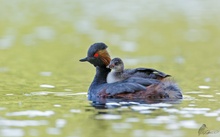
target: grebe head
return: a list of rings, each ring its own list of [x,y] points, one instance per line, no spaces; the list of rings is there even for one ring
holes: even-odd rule
[[[87,61],[94,65],[95,66],[105,67],[110,63],[111,59],[109,54],[106,49],[107,49],[107,45],[106,45],[103,43],[94,43],[94,44],[89,47],[91,48],[89,48],[87,53],[87,57],[86,57],[82,59],[79,60],[82,62],[83,62]]]

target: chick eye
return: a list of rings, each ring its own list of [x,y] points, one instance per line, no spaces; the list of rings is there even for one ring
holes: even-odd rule
[[[115,62],[115,65],[119,65],[119,62]]]
[[[95,57],[97,58],[99,55],[98,53],[95,53],[94,56]]]

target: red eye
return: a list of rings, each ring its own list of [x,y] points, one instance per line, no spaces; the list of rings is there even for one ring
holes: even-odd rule
[[[100,54],[96,53],[95,52],[94,57],[98,57],[99,55]]]

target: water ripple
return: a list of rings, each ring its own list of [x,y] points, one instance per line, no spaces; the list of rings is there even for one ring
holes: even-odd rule
[[[67,121],[64,119],[57,119],[56,122],[56,127],[58,128],[62,128],[66,125]]]
[[[53,111],[46,111],[32,110],[26,110],[28,111],[24,111],[14,112],[8,113],[5,115],[10,116],[26,116],[33,117],[40,116],[44,116],[48,117],[55,114],[55,112]]]
[[[0,106],[0,111],[5,110],[7,108],[1,107]]]
[[[3,72],[8,72],[9,70],[9,68],[5,67],[0,67],[0,72],[5,73]]]
[[[81,113],[81,110],[77,109],[71,109],[70,112],[75,113]]]
[[[198,124],[193,120],[183,120],[185,121],[180,121],[179,125],[180,123],[180,127],[181,126],[185,128],[193,129],[197,129],[201,126]]]
[[[122,129],[131,129],[132,127],[132,125],[128,123],[113,123],[112,128],[116,130],[120,130],[119,131]]]
[[[9,128],[7,129],[0,129],[0,136],[5,137],[23,137],[24,135],[25,134],[23,129]]]
[[[36,126],[48,125],[48,121],[44,120],[38,120],[40,121],[34,120],[13,120],[1,119],[0,121],[0,125],[3,126],[12,126],[21,127]]]
[[[156,118],[150,119],[146,119],[145,118],[144,123],[156,125],[161,124],[176,123],[177,117],[178,116],[170,115],[168,116],[157,116]]]
[[[138,118],[128,118],[124,121],[126,122],[133,123],[139,122],[141,120]]]
[[[38,96],[42,96],[52,94],[54,94],[54,96],[73,96],[82,95],[86,95],[89,93],[85,92],[74,93],[67,91],[69,92],[58,92],[44,91],[35,91],[37,92],[32,92],[29,94],[23,94],[26,96],[32,96],[32,95],[36,96],[34,95]]]
[[[41,95],[46,95],[54,93],[55,92],[43,91],[40,91],[36,92],[32,92],[29,94],[25,94],[28,95],[38,95],[43,96]]]
[[[55,86],[47,84],[41,84],[40,87],[43,88],[55,88]]]
[[[189,92],[185,92],[185,94],[200,94],[205,92],[197,91],[191,91]]]
[[[120,115],[106,114],[99,114],[101,115],[97,115],[95,118],[95,119],[102,120],[117,120],[122,118],[122,116]]]
[[[159,107],[155,107],[143,106],[131,106],[131,109],[135,111],[140,111],[153,110],[159,109]]]
[[[210,89],[210,86],[200,85],[202,86],[198,86],[198,88],[203,89]]]
[[[47,133],[51,135],[59,135],[61,132],[59,128],[56,128],[51,127],[47,128]]]
[[[209,112],[211,113],[205,113],[204,116],[209,117],[216,117],[220,114],[213,112]]]
[[[213,98],[215,96],[211,95],[199,95],[197,96],[208,98]]]
[[[9,36],[0,37],[0,51],[2,49],[6,49],[10,48],[13,44],[15,40],[15,36],[11,35],[7,35]]]
[[[43,76],[51,76],[52,74],[52,72],[40,72],[40,75]]]

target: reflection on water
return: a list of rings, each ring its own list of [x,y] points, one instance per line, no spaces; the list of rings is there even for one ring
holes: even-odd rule
[[[52,74],[52,72],[40,72],[40,75],[43,76],[51,76]]]
[[[0,67],[0,73],[3,73],[8,71],[10,70],[6,67]]]
[[[40,87],[43,88],[55,88],[55,86],[47,84],[41,84]]]
[[[48,121],[42,120],[38,121],[32,120],[0,120],[0,122],[1,126],[5,127],[4,126],[21,127],[36,126],[47,125],[48,123]]]
[[[0,8],[0,17],[2,21],[0,27],[0,136],[7,137],[19,137],[28,136],[33,137],[42,136],[85,137],[95,136],[99,137],[108,136],[122,137],[120,136],[137,137],[149,136],[174,137],[197,136],[199,128],[204,124],[211,129],[219,129],[220,114],[219,103],[220,96],[219,87],[219,68],[220,64],[219,45],[219,21],[220,1],[182,1],[164,0],[152,1],[147,0],[131,1],[114,1],[108,2],[100,0],[89,2],[84,0],[64,1],[53,0],[35,1],[22,0],[18,1],[1,1]],[[174,76],[183,91],[184,100],[134,100],[112,99],[101,99],[88,101],[87,96],[88,87],[96,70],[91,66],[86,67],[78,63],[78,59],[84,55],[90,43],[105,41],[114,56],[122,57],[128,67],[148,66],[162,70]]]
[[[0,50],[3,49],[7,49],[11,47],[12,46],[15,39],[15,37],[10,35],[2,37],[0,39]]]
[[[11,128],[9,129],[0,129],[0,135],[6,137],[13,137],[11,136],[16,137],[21,137],[25,135],[23,130],[21,129]]]
[[[163,102],[150,104],[142,102],[121,100],[113,100],[109,99],[107,103],[103,103],[93,102],[92,105],[98,109],[95,111],[90,107],[82,106],[84,107],[78,107],[74,104],[66,108],[70,110],[65,112],[61,117],[56,119],[52,125],[48,118],[57,116],[58,110],[51,111],[54,109],[45,111],[35,110],[15,111],[7,112],[7,108],[1,108],[0,111],[5,111],[8,118],[6,119],[0,119],[0,136],[11,136],[15,135],[7,132],[8,131],[13,131],[17,127],[21,128],[24,127],[37,127],[46,126],[47,128],[44,132],[49,135],[62,135],[64,129],[70,125],[76,124],[72,118],[79,118],[84,115],[89,115],[86,113],[90,113],[90,117],[94,117],[94,119],[86,119],[93,123],[96,119],[98,123],[103,122],[110,122],[109,128],[116,133],[124,133],[131,129],[132,133],[132,136],[136,136],[147,135],[154,136],[152,132],[157,133],[162,136],[162,134],[166,134],[166,136],[184,136],[182,129],[192,129],[196,134],[198,129],[202,124],[194,119],[194,118],[199,116],[215,118],[218,122],[219,120],[220,110],[218,109],[214,110],[210,108],[206,107],[201,107],[195,106],[192,99],[185,100],[172,102],[172,101],[167,102]],[[18,129],[15,136],[20,136],[29,135],[40,136],[40,131],[32,129],[29,130],[29,133],[22,129]],[[64,104],[60,102],[59,104],[53,104],[54,108],[64,108],[65,110],[67,104],[65,102]],[[66,93],[63,97],[67,96],[78,97],[85,94],[84,92],[76,94],[72,94]],[[151,127],[155,129],[162,126],[166,130],[145,130],[145,126]],[[198,95],[202,92],[188,92],[188,94],[194,94]],[[26,120],[26,118],[36,118],[41,118],[37,120]],[[55,93],[52,92],[43,96],[49,96],[50,94],[55,96]],[[188,103],[187,107],[178,103]],[[137,128],[135,127],[141,123],[142,128]],[[15,118],[21,118],[24,120],[12,120]],[[32,94],[33,98],[35,96],[39,96],[39,94]],[[74,98],[72,102],[76,99],[78,103],[81,100]],[[81,128],[80,123],[77,128]]]
[[[211,86],[206,86],[202,85],[198,87],[201,89],[209,89],[210,87]]]
[[[23,111],[17,112],[7,113],[6,116],[26,116],[30,117],[43,116],[47,117],[55,114],[54,113],[53,111],[46,111],[44,112],[36,110],[26,110],[28,111]]]

